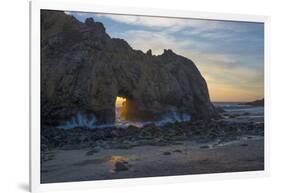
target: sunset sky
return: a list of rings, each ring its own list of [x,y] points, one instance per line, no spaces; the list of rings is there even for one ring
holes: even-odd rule
[[[176,53],[184,56],[192,60],[196,65],[207,82],[212,101],[226,101],[231,102],[246,101],[250,101],[263,98],[264,84],[264,72],[263,68],[264,62],[264,25],[261,23],[239,22],[206,20],[152,17],[104,14],[100,14],[73,12],[67,12],[83,22],[87,18],[92,16],[95,20],[103,23],[109,36],[125,39],[134,49],[142,50],[144,52],[151,48],[153,54],[158,55],[163,53],[163,49],[171,49]]]

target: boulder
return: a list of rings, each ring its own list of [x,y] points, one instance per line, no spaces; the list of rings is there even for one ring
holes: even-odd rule
[[[114,165],[114,171],[116,172],[125,171],[129,170],[128,163],[123,161],[117,161]]]

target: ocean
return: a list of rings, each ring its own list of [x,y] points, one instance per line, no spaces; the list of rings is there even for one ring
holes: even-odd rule
[[[171,112],[165,115],[158,120],[152,121],[129,121],[121,118],[120,114],[121,110],[121,107],[116,107],[116,120],[114,124],[110,124],[98,125],[96,123],[96,119],[94,116],[90,117],[82,114],[78,114],[74,117],[62,125],[58,126],[58,128],[71,129],[77,127],[97,128],[108,127],[127,127],[131,125],[138,127],[142,127],[147,124],[153,123],[158,126],[164,125],[168,123],[182,122],[186,122],[191,120],[191,116],[187,114],[182,114],[180,115],[176,113],[176,111],[171,110]],[[221,113],[223,119],[231,121],[251,121],[259,123],[260,122],[264,122],[264,107],[259,107],[241,104],[237,103],[215,102],[214,105],[216,107],[223,110]]]
[[[264,107],[262,106],[257,106],[245,105],[240,103],[228,102],[215,102],[213,103],[215,107],[223,109],[224,112],[221,113],[224,118],[233,119],[231,120],[235,119],[238,121],[243,121],[264,122]]]

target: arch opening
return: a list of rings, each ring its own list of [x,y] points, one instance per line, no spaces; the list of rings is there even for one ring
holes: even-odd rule
[[[115,122],[121,122],[125,120],[126,120],[127,110],[126,106],[127,98],[122,96],[117,96],[115,100]]]

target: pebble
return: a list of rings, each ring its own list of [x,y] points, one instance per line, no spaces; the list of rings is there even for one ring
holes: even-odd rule
[[[171,155],[171,152],[163,152],[163,155]]]

